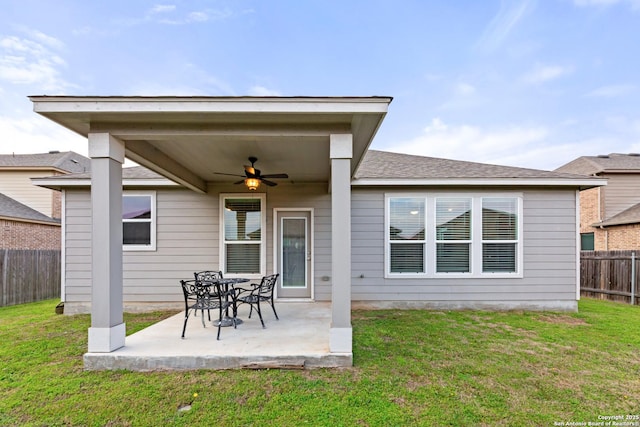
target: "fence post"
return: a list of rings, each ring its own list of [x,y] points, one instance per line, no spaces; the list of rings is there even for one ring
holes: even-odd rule
[[[0,277],[0,280],[2,280],[2,295],[0,301],[0,306],[3,307],[7,305],[8,298],[7,293],[8,293],[7,276],[7,264],[8,250],[3,250],[2,263],[2,277]]]
[[[631,275],[631,305],[635,305],[635,299],[636,277],[636,267],[635,256],[635,252],[632,252],[631,257],[632,262]]]

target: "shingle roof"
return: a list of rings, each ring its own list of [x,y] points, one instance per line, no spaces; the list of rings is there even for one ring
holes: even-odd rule
[[[586,175],[592,175],[609,172],[636,172],[640,173],[640,154],[628,154],[610,153],[612,154],[597,156],[582,156],[556,169],[557,172],[572,173]]]
[[[11,168],[47,168],[56,169],[72,173],[90,171],[90,159],[74,152],[70,151],[66,152],[53,151],[48,153],[26,154],[6,154],[0,155],[0,169]]]
[[[26,220],[45,222],[59,225],[60,221],[47,216],[9,197],[2,193],[0,193],[0,216],[5,217]]]
[[[517,178],[584,179],[584,176],[564,173],[479,163],[411,155],[373,150],[369,150],[365,156],[355,176],[358,179],[374,178],[379,179],[438,179],[461,178]]]
[[[640,203],[639,203],[599,223],[593,224],[595,226],[611,226],[618,225],[633,224],[640,223]]]

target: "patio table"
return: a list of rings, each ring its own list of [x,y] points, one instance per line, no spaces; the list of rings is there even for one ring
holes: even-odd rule
[[[220,279],[216,279],[208,282],[212,283],[213,282],[223,286],[226,298],[228,299],[229,295],[231,295],[233,307],[233,317],[229,316],[228,307],[227,308],[225,316],[219,321],[217,320],[213,321],[213,325],[217,327],[219,322],[221,327],[225,327],[229,326],[238,325],[243,323],[242,319],[237,318],[236,314],[236,295],[234,285],[241,283],[245,283],[251,280],[247,278],[222,278]],[[230,286],[233,291],[229,292]]]

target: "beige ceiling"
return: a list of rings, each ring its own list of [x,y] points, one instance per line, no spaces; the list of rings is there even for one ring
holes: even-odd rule
[[[108,132],[125,143],[126,156],[134,161],[195,190],[206,191],[206,184],[229,183],[242,178],[219,173],[244,175],[243,165],[249,165],[248,156],[258,157],[255,167],[264,174],[287,173],[290,178],[273,181],[294,183],[311,182],[328,182],[330,177],[329,138],[331,134],[352,133],[354,156],[352,162],[352,175],[371,142],[387,111],[391,97],[328,98],[178,97],[87,97],[35,96],[30,98],[34,104],[34,111],[84,136],[92,132]]]

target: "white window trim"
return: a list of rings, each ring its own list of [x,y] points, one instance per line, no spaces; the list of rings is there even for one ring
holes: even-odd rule
[[[223,272],[224,276],[229,278],[240,277],[252,279],[259,279],[266,275],[266,238],[267,234],[266,223],[266,193],[260,193],[254,194],[246,193],[221,193],[219,197],[219,269]],[[261,203],[261,229],[260,252],[260,272],[257,274],[235,274],[226,272],[226,245],[224,229],[224,212],[225,200],[235,198],[250,199],[260,199]]]
[[[123,191],[123,197],[128,196],[149,196],[151,199],[151,222],[150,238],[151,240],[149,245],[127,245],[123,244],[123,251],[131,252],[132,251],[156,251],[157,247],[156,246],[157,241],[156,237],[157,221],[156,195],[156,191]],[[121,222],[125,222],[123,218]]]
[[[523,194],[519,192],[434,192],[395,192],[385,193],[384,227],[384,270],[385,278],[422,278],[523,278]],[[436,263],[435,204],[435,198],[472,198],[472,212],[471,271],[467,273],[457,273],[435,272]],[[426,216],[425,273],[391,273],[390,268],[390,240],[389,236],[390,216],[390,199],[403,197],[421,198],[425,200]],[[516,258],[516,272],[482,272],[482,198],[517,198],[517,212],[518,216],[517,229]]]

